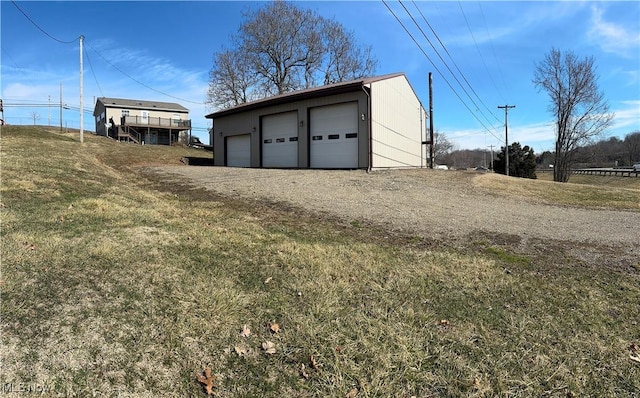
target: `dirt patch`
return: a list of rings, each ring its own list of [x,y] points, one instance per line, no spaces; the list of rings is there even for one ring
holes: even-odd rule
[[[602,255],[579,255],[584,261],[591,261],[595,258],[609,265],[622,264],[625,268],[638,267],[640,212],[560,206],[516,197],[496,196],[473,183],[478,173],[429,170],[393,170],[368,173],[364,171],[286,170],[209,167],[158,167],[144,169],[165,179],[205,189],[227,198],[252,202],[265,202],[285,211],[292,206],[318,216],[335,217],[353,225],[364,223],[381,227],[388,231],[441,241],[456,242],[463,245],[481,236],[494,244],[524,251],[530,246],[545,247],[538,242],[549,242],[548,249],[577,253],[596,251]]]

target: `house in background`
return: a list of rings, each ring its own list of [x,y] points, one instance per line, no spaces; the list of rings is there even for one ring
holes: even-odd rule
[[[283,94],[243,104],[207,115],[214,123],[211,132],[215,164],[222,166],[280,168],[354,169],[410,168],[427,166],[426,134],[427,130],[425,110],[403,72],[322,86]]]
[[[191,122],[188,109],[175,103],[126,99],[99,97],[96,102],[93,114],[95,119],[95,128],[96,134],[110,137],[117,140],[132,142],[140,144],[161,145],[171,145],[179,141],[180,136],[186,134],[191,135]]]

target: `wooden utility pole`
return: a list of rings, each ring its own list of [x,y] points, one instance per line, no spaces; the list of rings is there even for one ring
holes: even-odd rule
[[[82,143],[84,142],[83,125],[83,44],[84,36],[80,35],[79,39],[80,47],[80,142]]]
[[[498,106],[499,109],[504,109],[505,111],[505,175],[509,177],[509,154],[508,131],[508,110],[517,107],[514,105],[507,105],[503,106]]]
[[[429,146],[430,152],[430,159],[429,166],[432,170],[434,167],[434,133],[433,128],[434,130],[433,119],[433,101],[432,78],[432,74],[433,73],[429,72],[429,126],[430,136],[429,140],[430,144]]]
[[[60,115],[60,132],[62,132],[62,117],[63,111],[62,94],[62,83],[60,83],[60,111],[59,109]]]

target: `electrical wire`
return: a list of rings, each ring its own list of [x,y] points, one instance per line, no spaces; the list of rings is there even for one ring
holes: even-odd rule
[[[476,108],[478,112],[482,115],[489,124],[491,123],[485,114],[481,112],[478,105],[471,96],[465,88],[452,70],[428,37],[422,28],[417,22],[413,16],[409,11],[404,5],[401,0],[398,0],[400,4],[422,34],[436,54],[466,95]],[[476,93],[471,86],[465,78],[465,80],[473,92]],[[478,95],[476,94],[481,103],[487,108]],[[463,73],[459,71],[461,75]],[[490,114],[492,112],[489,110]]]
[[[478,3],[485,28],[487,34],[494,59],[498,68],[499,73],[502,83],[506,90],[508,96],[511,97],[509,87],[504,79],[504,74],[501,67],[501,62],[498,60],[493,43],[488,27],[482,6],[480,0]],[[498,88],[498,92],[506,104],[508,102],[502,92]]]
[[[73,40],[69,41],[64,41],[57,38],[48,33],[48,32],[41,27],[26,14],[26,12],[21,9],[14,0],[11,0],[12,4],[31,22],[34,26],[51,39],[60,43],[66,44],[70,44],[75,43],[78,39],[79,41],[79,37]]]
[[[12,57],[6,50],[3,46],[2,48],[2,51],[6,54],[13,63],[14,64],[16,68],[20,69],[20,68],[16,62]]]
[[[104,93],[103,93],[97,78],[90,59],[89,54],[88,52],[84,52],[85,55],[87,59],[93,76],[97,86],[100,92],[102,97],[104,97]]]
[[[452,91],[461,102],[467,109],[474,118],[488,131],[497,139],[501,140],[501,138],[496,137],[478,117],[471,109],[465,101],[461,97],[437,66],[427,54],[422,47],[400,19],[390,7],[387,3],[386,0],[382,0],[383,3],[409,36],[418,47],[423,54],[429,61]]]
[[[469,87],[479,101],[496,120],[501,121],[484,102],[473,88],[473,87],[465,76],[441,39],[432,26],[428,21],[422,12],[418,7],[416,3],[412,0],[412,2],[433,34],[436,38],[454,65],[457,70]],[[434,51],[438,52],[437,51],[434,47]]]
[[[90,48],[108,64],[115,69],[130,79],[144,87],[150,90],[158,93],[181,101],[199,105],[203,105],[203,102],[199,102],[193,101],[175,96],[156,89],[136,79],[115,65],[99,52],[85,40],[85,43],[89,45]]]
[[[458,4],[470,33],[473,40],[476,48],[484,66],[487,73],[493,85],[496,89],[499,93],[499,91],[491,73],[490,72],[488,68],[484,58],[481,52],[476,40],[469,23],[466,15],[464,11],[461,3],[460,0],[458,0]]]

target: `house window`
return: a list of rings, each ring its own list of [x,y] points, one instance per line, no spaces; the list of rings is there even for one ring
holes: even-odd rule
[[[121,112],[121,116],[129,116],[129,110],[122,110]]]

